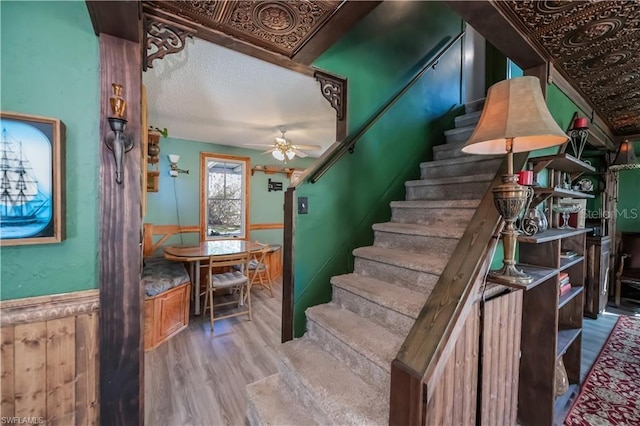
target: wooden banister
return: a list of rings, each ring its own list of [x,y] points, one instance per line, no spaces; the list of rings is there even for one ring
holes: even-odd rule
[[[505,159],[462,236],[451,257],[420,313],[391,366],[390,418],[389,423],[393,425],[423,425],[425,421],[425,410],[430,397],[429,384],[436,382],[447,354],[447,346],[457,338],[461,322],[474,301],[472,291],[491,251],[491,241],[500,223],[500,217],[493,203],[492,189],[501,183],[501,179],[507,168]],[[514,155],[514,170],[521,170],[527,160],[528,152]]]

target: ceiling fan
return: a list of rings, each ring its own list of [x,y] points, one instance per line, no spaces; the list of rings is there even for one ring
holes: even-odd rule
[[[317,150],[322,148],[318,145],[307,145],[293,144],[290,139],[286,139],[285,136],[286,130],[280,129],[282,136],[280,137],[276,137],[274,142],[271,146],[272,148],[263,153],[271,153],[273,157],[280,161],[292,160],[297,155],[303,159],[309,155],[301,150]],[[264,147],[264,144],[244,144],[247,146],[253,146]]]

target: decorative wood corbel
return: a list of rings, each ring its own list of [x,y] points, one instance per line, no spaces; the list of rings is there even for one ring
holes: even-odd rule
[[[143,64],[143,69],[152,68],[152,62],[156,59],[163,59],[167,54],[177,53],[183,50],[186,44],[186,38],[194,35],[195,31],[187,27],[175,23],[171,23],[155,16],[145,15],[144,21],[145,29],[145,48]]]
[[[324,72],[317,70],[314,74],[315,79],[320,83],[322,96],[330,103],[331,107],[335,109],[338,121],[343,121],[346,116],[346,100],[347,90],[346,80]]]

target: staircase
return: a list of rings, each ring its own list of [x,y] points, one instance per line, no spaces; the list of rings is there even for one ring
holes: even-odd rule
[[[438,279],[501,162],[501,157],[464,155],[460,150],[477,124],[484,100],[465,105],[465,115],[455,118],[456,128],[445,132],[447,144],[434,147],[434,161],[421,164],[421,180],[406,182],[406,201],[391,202],[392,218],[390,222],[373,225],[374,245],[355,249],[354,273],[336,276],[331,279],[333,297],[330,303],[307,309],[307,334],[280,346],[280,372],[248,386],[247,417],[251,425],[364,424],[388,425],[390,365]]]

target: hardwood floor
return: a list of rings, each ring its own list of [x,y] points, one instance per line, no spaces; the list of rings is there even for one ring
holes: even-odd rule
[[[188,328],[165,344],[145,354],[145,423],[153,426],[200,425],[244,425],[246,410],[246,385],[277,372],[278,357],[276,349],[280,342],[282,285],[279,280],[274,285],[274,298],[270,298],[267,291],[257,288],[252,293],[254,315],[251,323],[246,316],[227,319],[216,323],[214,336],[210,334],[208,315],[192,316]],[[618,318],[618,314],[606,313],[596,320],[583,318],[581,377],[583,382]]]
[[[246,410],[246,385],[277,372],[277,355],[275,349],[280,343],[282,286],[279,280],[274,285],[274,298],[270,298],[267,291],[257,288],[252,291],[253,311],[253,321],[249,321],[247,316],[225,319],[215,323],[215,335],[210,334],[209,316],[192,316],[188,328],[158,348],[145,354],[145,423],[153,426],[200,425],[244,425]]]
[[[594,363],[617,321],[619,315],[607,312],[604,312],[597,320],[585,317],[583,320],[582,343],[582,352],[580,382],[583,382]]]

